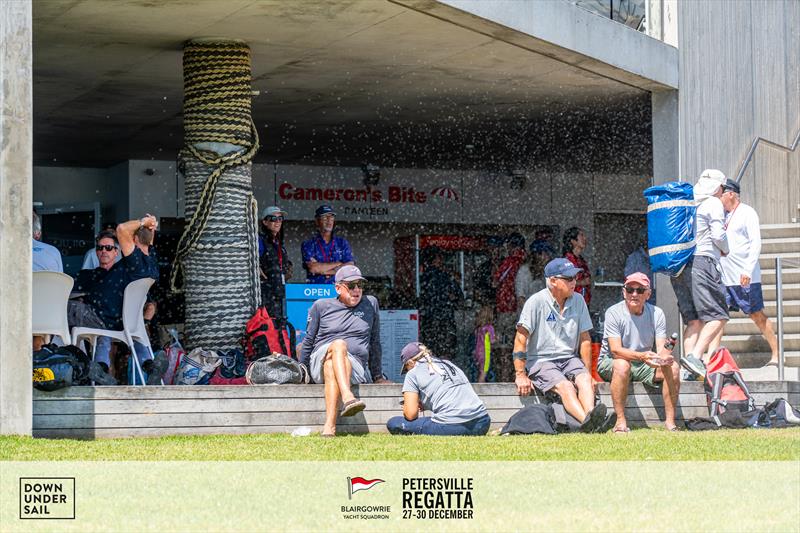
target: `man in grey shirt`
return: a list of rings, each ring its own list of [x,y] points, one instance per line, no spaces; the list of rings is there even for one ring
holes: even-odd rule
[[[613,413],[606,418],[606,407],[602,403],[595,406],[594,384],[588,369],[591,362],[591,340],[589,335],[592,325],[587,306],[582,296],[574,292],[575,277],[581,270],[564,257],[549,261],[544,270],[547,287],[531,296],[523,307],[517,326],[514,348],[515,383],[520,395],[527,396],[534,385],[543,392],[554,390],[560,397],[566,411],[581,423],[581,430],[585,432],[608,431],[617,420]]]
[[[351,389],[351,383],[389,383],[381,375],[381,361],[382,353],[380,339],[379,308],[376,297],[363,295],[363,278],[359,269],[353,265],[345,265],[336,272],[335,279],[336,298],[327,298],[316,301],[309,311],[306,335],[300,347],[300,362],[306,365],[314,382],[325,384],[326,419],[322,432],[323,436],[335,436],[338,403],[341,398],[343,405],[340,413],[342,417],[353,416],[365,408],[364,402],[356,398]]]

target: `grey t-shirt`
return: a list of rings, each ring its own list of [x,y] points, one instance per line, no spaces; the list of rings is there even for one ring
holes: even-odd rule
[[[545,288],[532,295],[523,306],[517,325],[526,329],[530,334],[527,347],[526,369],[529,371],[538,360],[555,360],[578,356],[580,333],[592,330],[592,324],[588,309],[582,295],[574,292],[566,301],[562,317],[559,306],[549,289]]]
[[[432,421],[443,424],[463,423],[479,418],[487,414],[486,408],[473,389],[465,375],[459,368],[449,361],[433,358],[434,362],[443,373],[430,372],[428,362],[423,360],[417,362],[416,366],[409,371],[405,378],[402,391],[407,392],[418,393],[423,409],[433,411]]]
[[[666,338],[666,322],[664,313],[659,307],[646,303],[641,315],[632,315],[629,311],[624,300],[612,306],[606,311],[603,337],[600,355],[601,359],[605,357],[613,357],[609,348],[608,337],[620,338],[622,347],[636,351],[654,350],[656,338]]]
[[[364,296],[356,307],[347,307],[336,298],[328,298],[317,300],[308,312],[307,331],[300,348],[300,362],[308,366],[311,354],[316,347],[342,338],[347,344],[348,352],[360,360],[364,368],[369,368],[373,380],[381,376],[382,352],[380,338],[379,307],[376,297]]]

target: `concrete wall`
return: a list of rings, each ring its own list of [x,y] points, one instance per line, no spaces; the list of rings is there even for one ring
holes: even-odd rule
[[[736,174],[754,138],[759,136],[788,147],[800,130],[800,3],[795,0],[741,0],[734,2],[681,2],[678,9],[681,88],[680,92],[681,176],[692,182],[704,168],[717,168],[730,176]],[[741,181],[742,199],[757,210],[763,223],[789,222],[800,217],[800,149],[788,154],[762,145],[757,151],[755,159]]]

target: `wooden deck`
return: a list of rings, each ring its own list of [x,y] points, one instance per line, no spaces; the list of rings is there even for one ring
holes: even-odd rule
[[[98,438],[176,435],[272,433],[288,432],[304,426],[320,432],[325,418],[322,385],[264,385],[260,386],[167,386],[145,387],[73,387],[47,393],[34,390],[33,403],[33,433],[36,437],[59,438]],[[391,417],[400,414],[401,385],[361,385],[355,392],[365,401],[368,408],[357,416],[339,420],[337,433],[386,432],[385,423]],[[537,398],[519,398],[513,384],[474,384],[490,412],[493,428],[499,428],[525,403],[536,402]],[[660,390],[649,389],[638,383],[632,385],[626,409],[629,424],[636,426],[661,426],[663,419],[663,403]],[[800,382],[756,382],[750,386],[759,406],[782,396],[796,407],[800,402]],[[701,383],[682,383],[678,415],[682,419],[709,415]],[[597,386],[601,401],[611,407],[608,383]]]

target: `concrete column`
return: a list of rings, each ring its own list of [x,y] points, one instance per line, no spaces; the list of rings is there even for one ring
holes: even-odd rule
[[[653,92],[651,98],[652,121],[653,157],[653,185],[679,180],[679,132],[678,91],[674,90]],[[657,292],[657,304],[665,312],[667,323],[668,335],[679,330],[679,319],[677,301],[668,276],[657,273],[655,281]]]
[[[32,31],[31,2],[27,0],[7,0],[0,3],[0,119],[0,434],[15,434],[30,435],[32,430],[31,285],[32,141]]]

